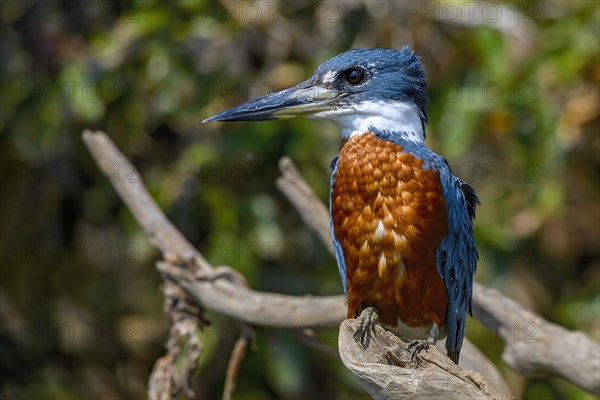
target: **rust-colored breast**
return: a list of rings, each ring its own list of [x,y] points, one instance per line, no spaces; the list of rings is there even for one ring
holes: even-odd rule
[[[336,236],[343,250],[345,261],[348,291],[348,317],[352,318],[369,306],[375,306],[379,311],[380,322],[395,327],[399,318],[407,326],[425,326],[434,322],[439,325],[444,322],[447,302],[445,286],[436,268],[435,248],[447,230],[447,219],[446,208],[439,181],[439,172],[422,168],[422,161],[404,150],[400,145],[379,139],[372,132],[357,136],[352,136],[342,144],[332,191],[332,218]]]

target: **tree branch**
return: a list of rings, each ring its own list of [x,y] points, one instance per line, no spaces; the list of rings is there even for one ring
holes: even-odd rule
[[[171,256],[184,259],[192,259],[197,269],[209,271],[212,269],[208,263],[202,256],[173,225],[162,212],[145,187],[136,167],[122,154],[104,132],[85,130],[82,135],[84,143],[92,155],[101,171],[105,174],[136,220],[148,237],[152,245],[165,256]]]
[[[390,332],[385,330],[379,326],[375,326],[375,333],[363,347],[354,337],[358,324],[357,319],[343,321],[341,325],[338,344],[343,363],[355,374],[372,397],[376,399],[430,399],[434,398],[453,399],[503,399],[512,398],[501,393],[480,374],[474,371],[464,370],[456,365],[435,347],[430,348],[427,352],[421,352],[415,360],[411,360],[411,353],[404,342]]]
[[[257,292],[247,288],[241,281],[240,275],[231,268],[223,267],[214,270],[206,259],[190,244],[165,216],[147,191],[137,170],[116,147],[104,132],[93,132],[86,130],[83,134],[83,140],[102,171],[111,181],[115,189],[149,238],[152,244],[160,251],[167,262],[157,262],[157,269],[182,286],[200,304],[210,309],[246,323],[265,326],[295,328],[317,326],[331,326],[340,322],[345,318],[345,313],[342,296],[290,296],[278,294]],[[115,179],[115,167],[122,171],[127,171],[125,179]]]
[[[192,302],[190,298],[182,288],[168,279],[163,286],[164,299],[164,310],[168,317],[170,322],[169,338],[166,344],[167,354],[156,361],[149,379],[148,390],[148,398],[153,399],[174,399],[179,391],[184,390],[189,397],[195,397],[188,382],[190,373],[196,366],[203,349],[203,344],[197,334],[197,330],[206,324],[201,315],[201,311],[196,303]]]
[[[179,283],[194,299],[207,308],[246,323],[253,325],[284,328],[297,328],[317,326],[330,327],[337,326],[345,317],[345,308],[343,302],[343,296],[292,296],[273,293],[258,292],[236,283],[230,279],[229,272],[221,273],[223,267],[215,269],[214,277],[196,277],[190,273],[186,269],[170,263],[158,262],[157,269]]]
[[[238,376],[242,361],[246,353],[247,348],[251,338],[254,337],[254,329],[248,325],[244,325],[241,329],[240,336],[237,340],[234,346],[228,363],[222,399],[225,400],[231,400],[237,381]]]
[[[333,248],[329,222],[329,212],[321,201],[315,194],[301,174],[297,167],[290,158],[283,156],[279,162],[279,169],[282,175],[276,179],[276,184],[279,190],[284,193],[296,208],[303,220],[313,231],[328,248],[333,256]]]
[[[157,269],[169,279],[184,288],[198,304],[251,325],[291,328],[336,325],[346,317],[342,296],[315,297],[311,296],[291,296],[253,291],[246,286],[243,277],[230,267],[213,268],[203,257],[166,218],[149,194],[136,170],[103,132],[93,132],[85,130],[83,134],[83,140],[101,169],[111,182],[153,244],[163,255],[166,262],[157,262]],[[519,341],[515,343],[506,341],[505,361],[519,371],[539,373],[545,371],[555,373],[594,393],[599,393],[598,380],[600,373],[598,344],[580,332],[572,332],[548,322],[525,310],[517,303],[494,291],[476,284],[474,299],[476,315],[483,323],[494,323],[499,327],[512,327],[515,321],[533,322],[538,324],[543,346],[535,346]],[[293,174],[295,166],[287,157],[280,162],[284,177],[297,176],[297,179],[278,178],[277,184],[299,211],[304,221],[316,232],[327,247],[332,251],[328,220],[328,211],[299,174]],[[340,350],[354,348],[344,332],[353,322],[346,322],[340,332]],[[487,363],[488,371],[497,371],[485,357],[480,357],[480,365]],[[114,172],[115,168],[127,172],[126,179],[118,179]],[[470,346],[464,345],[462,365],[467,365],[466,360]],[[363,376],[358,379],[378,382],[376,376]],[[577,368],[564,360],[570,357],[577,360]],[[494,382],[504,390],[505,384],[498,373],[499,382]],[[444,367],[446,374],[455,376],[454,369]],[[524,324],[520,324],[523,335],[530,333]],[[341,353],[344,360],[353,360],[350,355]],[[391,393],[388,388],[381,387],[381,393]],[[364,351],[362,357],[370,357],[370,351]],[[404,383],[410,386],[412,382],[410,378]],[[488,397],[495,395],[490,389]]]
[[[583,332],[570,330],[550,322],[528,310],[515,301],[503,295],[495,289],[485,287],[476,283],[474,289],[474,299],[473,308],[474,316],[488,328],[494,328],[505,342],[502,358],[511,368],[526,376],[556,375],[569,381],[589,392],[600,395],[600,345]]]

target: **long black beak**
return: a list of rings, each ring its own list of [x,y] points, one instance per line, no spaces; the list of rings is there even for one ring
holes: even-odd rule
[[[281,91],[280,91],[247,102],[208,118],[201,122],[228,121],[259,121],[290,118],[296,116],[309,115],[324,111],[335,110],[334,101],[344,95],[341,92],[321,86],[308,84],[306,81]]]

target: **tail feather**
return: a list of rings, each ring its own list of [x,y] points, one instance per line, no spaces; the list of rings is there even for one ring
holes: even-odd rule
[[[458,365],[459,359],[460,350],[456,350],[452,351],[447,351],[447,354],[450,359],[456,364]]]

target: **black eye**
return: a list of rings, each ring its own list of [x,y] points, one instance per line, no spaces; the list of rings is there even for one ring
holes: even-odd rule
[[[365,75],[364,71],[358,68],[354,68],[347,70],[344,74],[345,78],[347,82],[353,85],[356,85],[360,83],[364,80],[365,76]]]

